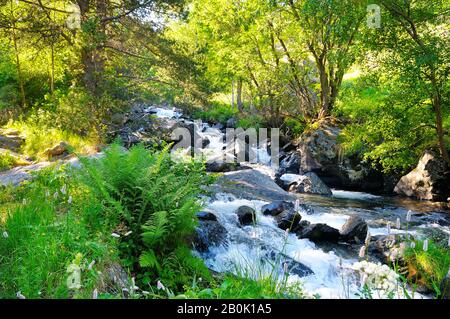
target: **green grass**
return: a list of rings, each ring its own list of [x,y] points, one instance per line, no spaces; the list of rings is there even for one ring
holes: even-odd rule
[[[416,283],[424,285],[435,292],[438,298],[442,293],[441,290],[441,284],[446,276],[450,268],[450,250],[446,247],[437,244],[430,240],[429,241],[428,248],[425,252],[423,249],[423,241],[415,241],[416,244],[414,248],[408,247],[405,252],[405,260],[408,266],[409,274],[409,279],[412,283]]]
[[[16,165],[16,158],[12,156],[7,153],[0,153],[0,171],[8,170]]]
[[[59,129],[36,124],[30,121],[15,121],[7,123],[6,127],[14,129],[20,132],[21,136],[25,138],[25,142],[21,149],[21,151],[24,155],[41,160],[47,160],[48,158],[44,153],[45,150],[59,144],[62,140],[69,144],[73,152],[82,155],[89,154],[95,152],[96,146],[99,142],[98,136],[94,135],[86,136],[82,136],[66,131]]]
[[[225,125],[228,120],[229,119],[236,116],[238,112],[237,108],[233,109],[230,105],[219,102],[212,102],[211,105],[204,109],[197,110],[193,113],[194,118],[202,119],[203,121],[210,122],[217,122]]]

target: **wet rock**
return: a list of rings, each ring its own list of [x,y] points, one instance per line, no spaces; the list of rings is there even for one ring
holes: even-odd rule
[[[282,273],[287,269],[288,273],[302,277],[303,277],[315,274],[309,267],[301,263],[282,253],[271,250],[267,247],[267,252],[261,259],[261,264],[268,263],[268,267],[274,267],[274,265],[278,266],[278,272]]]
[[[213,221],[217,221],[217,216],[210,212],[201,211],[196,214],[196,217],[200,220],[206,221],[204,220]]]
[[[275,219],[277,223],[278,227],[284,230],[288,229],[291,230],[295,228],[297,226],[301,219],[301,215],[293,209],[287,209],[289,210],[285,210],[281,213],[275,216]]]
[[[341,128],[334,123],[327,121],[321,121],[316,129],[305,133],[298,139],[298,151],[301,155],[300,168],[301,172],[315,172],[323,182],[330,187],[371,192],[379,192],[383,189],[384,181],[384,175],[380,172],[374,169],[371,164],[361,159],[359,155],[346,156],[342,150],[337,138],[341,132]]]
[[[228,119],[226,123],[226,127],[229,128],[236,128],[237,122],[237,120],[233,117],[232,117]]]
[[[369,244],[368,251],[368,255],[377,259],[381,262],[385,264],[389,264],[396,261],[402,262],[405,247],[403,243],[408,241],[405,235],[381,235],[379,236],[374,236]]]
[[[295,205],[291,202],[279,200],[278,200],[269,204],[263,205],[261,209],[261,211],[263,215],[267,215],[276,216],[282,213],[283,211],[293,209]]]
[[[292,232],[298,234],[302,232],[304,230],[309,226],[312,224],[310,222],[305,220],[301,220],[296,227],[292,229]]]
[[[364,241],[367,235],[368,227],[367,223],[360,217],[356,215],[352,215],[345,223],[340,231],[340,236],[342,241],[360,243]]]
[[[251,200],[260,200],[270,202],[276,200],[295,200],[295,197],[282,189],[273,181],[271,177],[253,169],[244,169],[238,171],[226,173],[218,178],[216,184],[210,186],[210,190],[216,193],[228,193],[240,198]]]
[[[209,219],[199,219],[199,224],[196,229],[196,233],[193,240],[193,244],[195,249],[200,252],[204,252],[208,251],[211,246],[218,246],[222,245],[226,243],[227,236],[227,232],[225,228],[221,225],[217,219],[209,215],[206,217]]]
[[[291,174],[299,174],[300,172],[300,164],[301,158],[299,153],[297,152],[292,152],[288,154],[280,161],[279,166],[277,173],[278,175]]]
[[[337,243],[340,237],[339,230],[336,229],[325,224],[320,223],[318,224],[311,224],[305,227],[301,230],[297,230],[297,234],[299,238],[305,238],[310,240],[314,242],[330,242]]]
[[[237,209],[236,213],[238,217],[239,223],[242,225],[251,225],[256,223],[256,213],[254,209],[248,206],[241,206]]]
[[[117,263],[113,263],[106,266],[104,271],[100,274],[99,279],[99,284],[98,291],[105,292],[115,294],[119,291],[125,290],[130,288],[130,282],[129,277],[126,271],[122,267],[122,266]]]
[[[202,139],[202,148],[206,148],[210,143],[210,140],[209,139],[205,137],[205,138]]]
[[[417,198],[422,200],[445,201],[450,197],[450,172],[448,166],[442,158],[435,151],[427,151],[420,160],[416,168],[406,175],[402,177],[395,187],[394,191],[400,195]]]
[[[50,158],[58,156],[65,154],[68,154],[69,150],[69,144],[63,141],[58,144],[50,148],[46,149],[43,153]]]
[[[289,174],[285,174],[280,177],[280,179],[284,184],[284,185],[290,192],[301,193],[317,194],[324,195],[332,195],[331,189],[325,184],[322,181],[316,174],[312,172],[308,172],[303,175]]]
[[[219,173],[220,172],[228,172],[235,171],[240,168],[240,164],[236,163],[219,162],[213,161],[211,162],[207,162],[205,166],[206,166],[206,171],[209,172]]]

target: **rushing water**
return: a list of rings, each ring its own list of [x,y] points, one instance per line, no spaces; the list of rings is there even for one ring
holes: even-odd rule
[[[228,230],[228,242],[225,246],[211,248],[209,252],[201,256],[210,268],[219,272],[230,271],[236,273],[245,272],[256,278],[267,274],[272,271],[272,267],[261,263],[262,257],[267,256],[267,250],[283,254],[309,267],[315,274],[301,278],[293,273],[289,275],[288,282],[300,282],[309,294],[318,294],[323,298],[348,298],[357,297],[359,281],[350,267],[358,260],[356,252],[343,245],[319,246],[306,239],[300,239],[294,234],[287,234],[277,227],[273,217],[261,215],[261,207],[269,202],[237,198],[230,194],[221,193],[209,201],[206,209],[216,215],[219,221]],[[298,198],[313,208],[313,213],[301,212],[302,219],[314,223],[324,223],[339,230],[351,215],[356,214],[362,217],[369,224],[369,232],[373,236],[408,232],[417,237],[424,237],[436,231],[443,235],[450,235],[449,214],[436,209],[433,205],[412,200],[378,196],[360,192],[354,192],[332,189],[332,196],[297,194]],[[207,138],[210,142],[203,152],[208,158],[213,158],[219,154],[225,146],[222,131],[203,123],[202,126],[197,128],[202,138]],[[252,207],[257,211],[257,224],[250,226],[240,226],[235,213],[236,209],[243,204]],[[273,178],[275,172],[270,166],[270,157],[264,146],[254,150],[258,155],[259,164],[250,164],[253,168]],[[181,120],[181,114],[175,110],[152,108],[152,112],[161,117]],[[405,218],[408,210],[413,212],[411,222],[406,230]],[[395,225],[398,218],[401,222],[401,229],[396,229]]]

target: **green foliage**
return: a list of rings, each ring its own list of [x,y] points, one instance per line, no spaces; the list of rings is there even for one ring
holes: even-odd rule
[[[86,169],[80,173],[80,177],[94,195],[95,201],[103,205],[103,212],[99,215],[90,217],[90,219],[114,227],[122,226],[122,233],[130,233],[120,239],[119,247],[125,265],[135,270],[143,269],[137,279],[142,280],[144,284],[155,282],[155,278],[161,278],[170,287],[177,288],[197,271],[204,272],[197,261],[186,250],[196,225],[195,213],[202,209],[198,197],[202,192],[199,186],[209,184],[210,178],[204,174],[203,164],[195,162],[176,163],[171,160],[168,148],[159,153],[152,154],[141,146],[134,147],[128,152],[124,152],[119,145],[113,145],[99,161],[83,161]]]
[[[416,244],[414,248],[408,247],[405,251],[405,260],[408,265],[410,276],[410,280],[414,283],[421,283],[426,285],[430,289],[436,292],[436,296],[438,297],[443,293],[441,290],[441,284],[447,275],[450,268],[450,252],[448,248],[437,244],[430,240],[429,239],[428,248],[425,252],[423,249],[423,241],[415,241]]]
[[[102,264],[114,258],[108,238],[98,233],[91,233],[89,225],[85,224],[83,216],[92,204],[86,199],[85,194],[77,193],[77,188],[63,171],[55,172],[51,169],[40,172],[34,181],[16,190],[1,190],[10,194],[4,198],[0,198],[0,229],[3,234],[0,241],[0,298],[16,298],[16,293],[20,291],[26,298],[50,298],[91,297],[93,289],[98,283],[98,276],[97,271]],[[81,253],[83,257],[82,262],[87,265],[93,260],[97,261],[96,267],[90,270],[85,267],[82,272],[82,288],[77,291],[69,291],[66,282],[66,268],[74,257]],[[69,203],[69,196],[73,196],[73,202]]]
[[[213,122],[220,123],[225,125],[228,120],[229,119],[237,115],[237,109],[234,109],[229,105],[219,102],[212,102],[209,106],[204,109],[200,109],[194,112],[193,116],[207,122]]]
[[[13,167],[16,163],[16,158],[7,153],[0,152],[0,172],[4,170],[7,170]]]

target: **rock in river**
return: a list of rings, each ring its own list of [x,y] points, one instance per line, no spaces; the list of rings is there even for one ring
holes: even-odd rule
[[[360,217],[356,215],[352,215],[346,222],[343,226],[340,232],[340,236],[343,241],[360,243],[364,241],[367,235],[368,227],[367,223]]]
[[[239,223],[242,225],[251,225],[256,223],[256,213],[254,209],[248,206],[241,206],[237,209],[236,213],[238,217]]]

